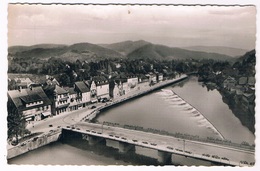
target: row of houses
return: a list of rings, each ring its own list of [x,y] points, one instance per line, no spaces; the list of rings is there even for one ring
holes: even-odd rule
[[[235,97],[235,102],[237,103],[241,103],[243,108],[250,111],[250,113],[254,113],[255,101],[255,77],[241,77],[236,80],[235,78],[229,76],[228,78],[224,80],[223,84],[223,88],[229,92],[229,93],[234,95]]]
[[[44,119],[50,116],[54,116],[66,112],[77,110],[83,108],[100,101],[106,101],[112,98],[116,98],[138,89],[138,84],[143,83],[149,84],[159,82],[163,80],[163,76],[155,76],[157,75],[152,73],[149,75],[143,75],[138,77],[134,75],[128,75],[120,74],[116,76],[112,79],[107,79],[103,76],[98,76],[91,78],[91,80],[75,82],[74,87],[61,87],[58,82],[54,79],[47,78],[45,84],[41,86],[32,86],[28,88],[8,91],[8,102],[12,107],[17,109],[23,116],[27,121],[36,121]]]

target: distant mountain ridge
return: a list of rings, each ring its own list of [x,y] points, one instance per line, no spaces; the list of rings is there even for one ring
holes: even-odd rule
[[[215,53],[211,53],[199,51],[193,51],[185,49],[165,46],[150,43],[143,40],[137,41],[127,41],[110,44],[102,44],[98,45],[85,42],[83,43],[77,43],[72,45],[52,44],[41,44],[30,46],[13,46],[8,48],[9,57],[27,59],[33,58],[34,59],[47,59],[53,57],[60,58],[64,60],[73,62],[77,60],[93,60],[119,58],[139,59],[143,59],[147,58],[159,60],[185,59],[204,59],[227,60],[232,60],[232,56]]]
[[[127,55],[128,58],[135,59],[147,58],[156,59],[163,59],[167,60],[178,59],[206,59],[225,60],[232,60],[232,57],[225,55],[214,53],[210,53],[194,51],[187,50],[179,48],[173,48],[162,45],[148,44],[134,51]]]
[[[76,59],[83,60],[95,59],[110,58],[120,58],[125,57],[118,52],[93,44],[89,43],[78,43],[70,46],[63,45],[49,44],[48,45],[44,44],[37,45],[31,46],[17,46],[9,47],[8,49],[9,55],[19,58],[32,58],[39,59],[37,58],[43,59],[47,59],[51,57],[55,57],[60,58],[66,61],[70,61],[72,62],[78,60]]]
[[[231,47],[217,46],[191,46],[189,47],[180,47],[183,49],[194,51],[206,52],[211,53],[215,53],[222,54],[233,57],[239,57],[245,54],[245,53],[249,51],[250,50],[235,48]]]
[[[126,56],[133,51],[145,45],[150,44],[152,44],[143,40],[138,40],[140,41],[127,41],[121,42],[110,44],[104,44],[100,46],[102,46],[106,48],[107,48],[117,51],[122,54]]]
[[[67,45],[57,44],[36,44],[38,45],[26,46],[12,46],[8,48],[8,52],[10,53],[14,53],[26,51],[39,48],[46,49],[56,48],[67,47]]]

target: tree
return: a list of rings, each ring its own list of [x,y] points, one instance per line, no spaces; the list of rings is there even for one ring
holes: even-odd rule
[[[60,74],[58,79],[61,85],[66,86],[70,86],[71,84],[71,80],[69,76],[65,73],[61,73],[63,74]]]
[[[26,122],[21,112],[19,112],[17,108],[12,104],[14,103],[8,102],[7,105],[8,114],[7,118],[8,130],[8,138],[10,138],[15,137],[16,143],[16,145],[19,141],[19,136],[24,137],[25,134],[30,132],[26,129]]]

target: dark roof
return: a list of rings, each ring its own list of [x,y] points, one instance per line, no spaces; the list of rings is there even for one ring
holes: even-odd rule
[[[69,92],[57,85],[55,85],[55,89],[54,90],[56,94],[65,94]]]
[[[242,85],[243,85],[247,83],[247,77],[240,77],[239,80],[239,84]]]
[[[115,80],[118,84],[121,80],[122,83],[127,82],[127,77],[124,73],[120,73],[120,74],[116,76]]]
[[[8,100],[11,100],[14,104],[18,110],[26,110],[41,106],[50,105],[51,103],[49,99],[46,95],[41,87],[35,87],[31,88],[18,90],[14,90],[8,91]],[[39,104],[34,106],[28,107],[25,106],[26,103],[36,102],[37,101],[43,101],[43,104]]]
[[[69,94],[76,94],[76,92],[73,87],[66,87],[64,88],[67,92],[68,91]]]
[[[108,84],[108,80],[103,76],[96,76],[92,78],[92,81],[94,81],[96,85],[103,85]]]
[[[75,88],[77,89],[82,93],[89,92],[90,90],[87,86],[83,81],[79,81],[81,82],[75,82]]]
[[[255,85],[255,80],[256,82],[255,77],[248,77],[248,84],[251,85]]]
[[[27,94],[29,95],[20,97],[21,100],[28,104],[29,103],[37,101],[41,101],[42,100],[40,96],[37,94],[30,94],[32,95]]]

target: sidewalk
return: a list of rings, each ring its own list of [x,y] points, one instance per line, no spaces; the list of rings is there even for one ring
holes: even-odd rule
[[[79,122],[93,111],[97,110],[108,105],[110,106],[127,99],[129,99],[139,95],[141,93],[152,91],[155,89],[168,84],[171,82],[173,82],[183,78],[187,76],[186,75],[182,75],[182,76],[175,78],[176,79],[167,80],[157,83],[154,85],[150,86],[146,83],[142,83],[138,84],[138,89],[133,90],[122,96],[120,96],[116,98],[114,98],[112,102],[102,103],[98,103],[90,105],[84,108],[79,109],[74,111],[65,112],[55,116],[50,117],[40,121],[34,121],[27,125],[26,129],[32,130],[36,127],[40,127],[42,125],[50,126],[46,124],[50,123],[50,125],[54,123],[55,125],[55,121],[60,122],[64,124],[74,124],[78,122]],[[90,106],[96,106],[96,108],[94,109],[90,109],[89,110]],[[48,129],[44,129],[40,131],[42,132],[50,130]],[[63,123],[61,120],[62,117]]]
[[[124,95],[116,98],[114,98],[112,102],[102,103],[98,103],[87,106],[87,107],[72,111],[62,113],[58,115],[50,117],[40,121],[33,121],[29,124],[28,124],[26,128],[33,132],[43,132],[45,133],[50,131],[51,130],[57,128],[55,127],[49,127],[49,125],[60,125],[58,126],[65,125],[71,125],[79,122],[84,118],[89,118],[92,116],[86,116],[92,113],[90,112],[96,111],[100,110],[99,109],[108,105],[113,105],[124,100],[132,98],[139,95],[140,93],[144,93],[148,91],[152,91],[155,89],[165,85],[171,82],[173,82],[183,78],[187,75],[183,75],[179,77],[174,79],[168,80],[163,81],[154,85],[150,86],[146,83],[142,83],[138,84],[138,89],[131,91]],[[96,106],[96,108],[94,109],[90,109],[90,106]],[[9,148],[14,146],[7,144]]]

